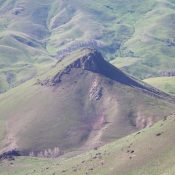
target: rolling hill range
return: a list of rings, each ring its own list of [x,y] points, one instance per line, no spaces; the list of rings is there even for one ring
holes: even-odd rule
[[[174,143],[175,105],[175,0],[36,0],[0,0],[0,175],[109,175],[175,175]]]
[[[103,175],[161,175],[169,174],[167,175],[174,175],[175,171],[174,146],[174,139],[175,121],[175,117],[172,115],[161,121],[156,124],[150,128],[145,129],[116,141],[112,143],[106,145],[96,150],[93,150],[77,156],[64,156],[54,160],[25,157],[18,158],[14,161],[5,161],[1,162],[0,175],[21,175],[25,174],[40,175]]]
[[[174,98],[164,93],[138,81],[122,72],[104,60],[101,54],[94,50],[84,49],[76,52],[66,57],[60,62],[59,62],[47,73],[5,93],[0,96],[1,127],[1,153],[17,149],[21,155],[34,155],[39,157],[49,150],[52,152],[57,148],[63,153],[80,150],[81,151],[100,146],[125,136],[136,131],[150,126],[157,121],[174,112]]]
[[[174,0],[109,0],[111,1],[103,0],[90,1],[82,0],[40,0],[36,1],[32,0],[0,0],[0,91],[3,92],[26,81],[47,70],[50,65],[55,63],[55,59],[60,59],[65,55],[82,47],[88,47],[98,49],[110,60],[115,60],[115,63],[122,65],[122,69],[138,78],[143,79],[151,77],[160,76],[165,71],[172,71],[175,65],[174,58],[174,34],[174,23],[175,7]]]

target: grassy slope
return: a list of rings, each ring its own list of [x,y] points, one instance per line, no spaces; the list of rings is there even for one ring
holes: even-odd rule
[[[164,174],[172,175],[175,173],[175,169],[174,165],[175,161],[174,156],[174,136],[175,120],[174,116],[170,116],[167,120],[161,121],[154,125],[153,127],[145,129],[138,133],[133,134],[122,139],[114,142],[110,144],[104,146],[96,150],[91,151],[78,156],[70,157],[64,157],[54,160],[41,159],[29,158],[24,158],[26,157],[16,159],[12,164],[7,161],[2,162],[1,165],[0,174],[4,175],[8,174],[9,175],[13,174],[14,175],[30,174],[37,175],[59,175],[63,174],[68,175],[72,174],[79,175],[87,174],[96,175],[100,174],[103,175],[142,175],[140,174],[149,175],[166,175]]]
[[[7,1],[1,1],[0,10],[1,19],[0,32],[0,92],[6,91],[10,88],[22,83],[32,78],[39,73],[42,73],[47,67],[51,65],[53,61],[51,57],[45,48],[45,40],[48,34],[47,23],[43,20],[47,20],[48,6],[46,2],[42,1],[20,1],[12,0]],[[47,10],[43,13],[43,9]]]
[[[159,75],[159,72],[173,69],[174,61],[174,25],[174,17],[175,13],[174,8],[174,1],[168,1],[162,0],[158,1],[147,0],[149,1],[141,0],[142,1],[135,0],[131,2],[127,0],[121,1],[120,0],[116,1],[97,0],[95,1],[68,1],[63,2],[57,10],[52,14],[57,14],[57,11],[61,10],[58,16],[51,18],[50,26],[53,31],[47,48],[53,53],[70,45],[79,41],[87,41],[91,39],[95,39],[103,44],[102,52],[111,59],[116,59],[116,63],[119,61],[118,65],[122,66],[124,70],[133,75],[142,79],[146,77]],[[58,19],[61,15],[66,16],[61,23]],[[126,60],[127,58],[129,62],[133,63],[133,59],[135,64],[127,65]],[[72,18],[67,17],[71,14]],[[56,25],[52,28],[53,23]],[[151,52],[153,48],[155,52]],[[129,57],[133,57],[130,61]]]
[[[156,1],[159,2],[155,5],[154,9],[149,12],[144,16],[142,20],[138,21],[136,25],[136,29],[135,33],[131,39],[126,42],[125,46],[134,52],[137,56],[141,56],[143,59],[136,64],[126,68],[127,71],[132,74],[141,78],[147,77],[155,75],[159,75],[159,72],[163,71],[168,69],[169,70],[173,69],[174,61],[174,44],[168,41],[173,41],[174,35],[174,14],[175,16],[174,9],[174,4],[167,1]]]
[[[141,58],[133,57],[118,57],[118,58],[111,61],[109,62],[118,68],[122,69],[122,68],[136,64],[137,62],[141,60]]]
[[[48,63],[52,63],[51,58],[59,51],[79,42],[95,40],[102,46],[101,50],[108,58],[117,60],[124,70],[141,79],[159,74],[158,71],[170,70],[174,64],[174,48],[173,43],[174,29],[174,1],[157,0],[132,0],[134,1],[125,0],[109,1],[105,0],[87,1],[83,0],[79,1],[75,0],[67,1],[62,1],[56,0],[52,1],[40,0],[39,1],[13,0],[6,1],[2,0],[0,6],[1,23],[0,28],[0,48],[1,52],[0,57],[0,86],[1,92],[5,90],[29,79],[45,68]],[[128,64],[127,61],[135,64]],[[151,52],[152,48],[154,48],[154,52]],[[130,62],[129,57],[133,57]],[[22,72],[25,69],[27,73]],[[173,45],[169,46],[170,42]],[[155,73],[155,67],[157,71]]]
[[[152,78],[146,79],[143,81],[155,87],[156,88],[158,88],[166,92],[171,94],[175,94],[175,78],[173,77],[155,77],[157,78]]]

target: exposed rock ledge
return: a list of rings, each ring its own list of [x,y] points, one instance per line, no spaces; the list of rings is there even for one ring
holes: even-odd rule
[[[7,160],[14,160],[16,156],[17,157],[20,156],[20,152],[16,150],[10,150],[12,151],[5,152],[1,154],[0,155],[0,161]]]
[[[80,68],[80,69],[89,71],[94,72],[100,73],[100,67],[102,62],[106,62],[100,53],[95,50],[90,50],[90,52],[86,55],[76,60],[61,71],[55,75],[52,79],[47,79],[42,81],[38,80],[38,82],[39,84],[49,86],[53,86],[61,82],[62,81],[62,77],[67,74],[70,74],[71,70],[75,68]]]
[[[81,57],[76,60],[61,71],[56,74],[53,78],[44,80],[42,81],[38,80],[38,83],[44,86],[54,86],[56,85],[62,81],[64,75],[67,75],[71,73],[72,69],[80,69],[90,71],[96,73],[98,73],[120,83],[132,86],[143,88],[144,86],[131,78],[115,67],[106,61],[103,57],[98,51],[94,50],[90,50],[88,54]]]

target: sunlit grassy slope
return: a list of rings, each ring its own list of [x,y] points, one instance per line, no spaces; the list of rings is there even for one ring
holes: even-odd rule
[[[11,162],[7,161],[1,162],[0,174],[5,175],[21,175],[25,174],[40,175],[79,175],[83,175],[87,174],[92,175],[146,175],[174,175],[175,171],[174,145],[175,143],[174,139],[175,117],[171,116],[164,120],[163,120],[154,125],[153,127],[145,129],[137,133],[131,135],[95,150],[76,156],[65,156],[61,158],[53,160],[30,158],[25,157],[19,158]]]
[[[53,61],[51,57],[45,48],[45,40],[48,33],[46,22],[47,18],[48,9],[49,1],[30,1],[2,0],[0,6],[0,60],[0,90],[1,92],[5,91],[10,88],[22,83],[32,78],[43,71],[50,66]]]
[[[175,52],[174,51],[174,17],[175,13],[174,8],[175,8],[174,1],[156,0],[145,0],[137,1],[139,0],[130,1],[126,0],[108,1],[95,0],[97,1],[69,1],[62,3],[60,9],[64,9],[58,14],[65,14],[65,19],[62,23],[58,21],[58,27],[55,28],[48,46],[48,49],[53,51],[58,49],[58,47],[64,48],[79,41],[84,41],[94,39],[102,44],[102,52],[111,59],[116,59],[116,63],[119,59],[119,64],[120,66],[123,60],[123,69],[133,75],[142,79],[146,77],[159,75],[161,71],[169,70],[173,69]],[[70,20],[66,17],[70,12],[74,15]],[[136,63],[128,65],[125,60],[126,56],[129,62]],[[64,43],[62,41],[64,37]],[[64,34],[62,34],[64,30]]]
[[[69,52],[72,48],[83,47],[95,47],[102,51],[105,56],[109,59],[114,59],[119,60],[119,64],[126,71],[137,77],[143,79],[147,77],[158,75],[161,71],[170,70],[175,66],[174,57],[174,7],[175,9],[174,1],[167,0],[109,0],[111,1],[103,0],[70,0],[66,1],[56,0],[40,0],[36,1],[32,0],[1,0],[0,4],[0,91],[2,92],[12,87],[22,83],[33,77],[45,69],[48,64],[52,64],[54,58],[59,57],[59,54]],[[126,63],[126,59],[130,62],[135,64],[130,64]]]
[[[153,78],[145,79],[144,82],[145,82],[152,85],[153,86],[162,90],[166,92],[171,94],[175,94],[175,77],[155,77],[157,78]]]

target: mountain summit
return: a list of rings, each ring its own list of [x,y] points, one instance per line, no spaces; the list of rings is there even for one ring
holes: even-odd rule
[[[81,70],[83,75],[83,72],[87,72],[87,71],[95,73],[110,79],[111,80],[115,81],[124,85],[130,86],[134,88],[138,88],[145,92],[149,93],[149,94],[154,96],[158,96],[161,98],[165,98],[168,100],[174,101],[175,99],[171,96],[152,87],[126,74],[105,60],[101,53],[94,49],[83,49],[76,52],[74,53],[85,53],[79,57],[75,59],[67,65],[57,73],[54,75],[48,80],[43,81],[43,85],[55,86],[60,83],[64,78],[64,76],[69,75],[70,75],[72,70],[77,69],[77,72]],[[69,55],[67,59],[66,57],[65,60],[69,60]],[[61,65],[60,61],[57,63],[60,63]],[[64,62],[63,59],[62,62]]]

